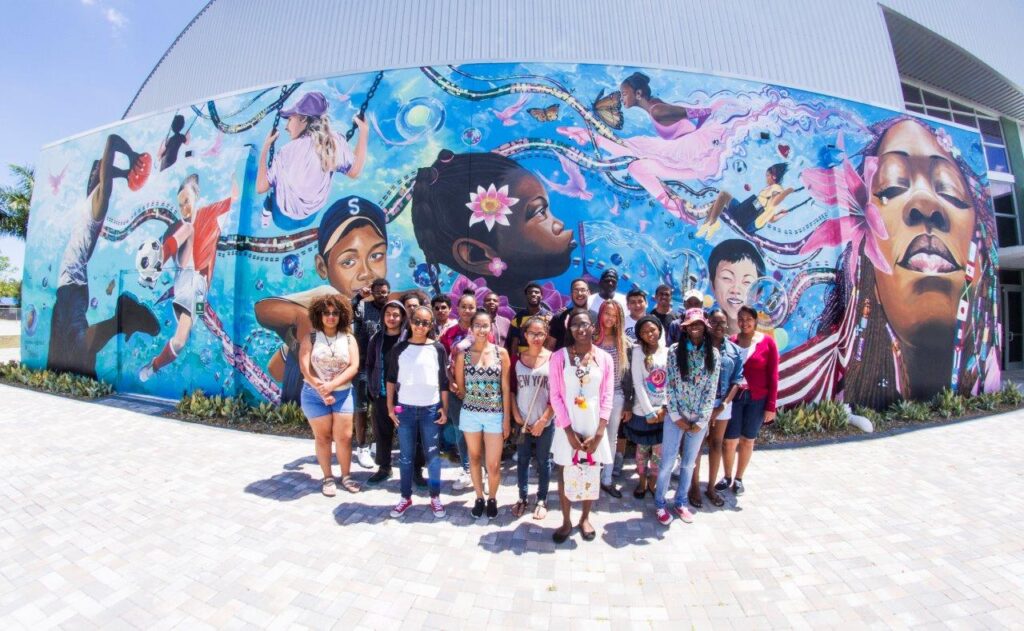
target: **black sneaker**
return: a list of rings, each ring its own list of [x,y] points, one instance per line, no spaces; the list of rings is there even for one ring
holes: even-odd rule
[[[390,479],[391,475],[390,469],[381,468],[367,479],[367,485],[376,485],[381,484]]]
[[[717,491],[724,491],[729,488],[731,484],[731,480],[728,478],[723,478],[713,487]]]
[[[487,500],[486,507],[486,511],[488,519],[494,519],[498,514],[498,507],[495,498],[491,498]]]
[[[414,475],[413,480],[415,485],[419,488],[425,488],[429,485],[423,474],[421,470],[418,469],[414,471]]]
[[[480,518],[483,514],[485,509],[485,500],[482,498],[477,498],[473,507],[471,510],[471,515],[476,519]]]
[[[737,496],[741,496],[744,492],[744,487],[743,483],[741,479],[735,479],[733,486],[733,493]]]

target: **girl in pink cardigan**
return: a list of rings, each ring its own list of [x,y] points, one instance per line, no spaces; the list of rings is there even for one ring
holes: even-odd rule
[[[615,373],[611,355],[592,344],[593,326],[590,313],[584,309],[576,309],[569,316],[565,347],[554,353],[550,361],[549,382],[551,404],[555,414],[556,431],[552,447],[553,462],[563,467],[559,472],[560,501],[564,524],[553,533],[554,542],[560,543],[566,540],[572,531],[571,504],[565,494],[564,466],[572,463],[573,457],[578,451],[581,461],[589,454],[597,465],[614,462],[609,440],[605,433],[612,407]],[[597,533],[589,523],[589,514],[593,501],[584,501],[579,527],[584,541],[592,541]]]

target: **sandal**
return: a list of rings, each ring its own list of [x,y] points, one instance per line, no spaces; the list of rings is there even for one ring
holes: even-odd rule
[[[722,507],[725,503],[723,498],[716,492],[711,488],[705,491],[705,496],[710,500],[711,504],[717,507]]]
[[[703,507],[703,503],[700,496],[700,491],[690,492],[688,495],[688,503],[695,508],[699,509]]]
[[[349,476],[344,476],[341,481],[341,486],[347,491],[351,493],[358,493],[360,489],[359,485]]]
[[[545,519],[547,514],[546,501],[542,500],[538,500],[535,506],[533,514],[533,520],[541,520]]]
[[[646,496],[647,490],[646,480],[641,480],[641,481],[633,492],[633,496],[637,499],[642,499]]]
[[[513,506],[511,510],[512,514],[515,518],[521,517],[524,513],[528,505],[527,499],[519,499]]]

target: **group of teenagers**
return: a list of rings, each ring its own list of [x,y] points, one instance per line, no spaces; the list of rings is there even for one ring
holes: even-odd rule
[[[452,488],[474,490],[473,518],[496,518],[503,448],[509,440],[515,445],[519,498],[510,511],[517,518],[529,511],[529,466],[536,466],[537,486],[532,518],[545,519],[551,475],[557,468],[562,525],[553,532],[555,542],[563,542],[574,532],[564,470],[581,462],[600,467],[600,490],[617,499],[623,496],[617,483],[628,444],[634,445],[638,482],[632,494],[639,500],[652,493],[656,520],[667,527],[676,518],[690,524],[694,517],[690,507],[701,508],[700,459],[705,443],[708,451],[708,484],[703,494],[712,506],[724,506],[723,493],[743,494],[743,479],[762,423],[774,421],[778,383],[778,351],[773,339],[757,329],[758,311],[745,305],[738,311],[736,334],[728,336],[728,317],[721,309],[704,310],[704,297],[695,289],[686,292],[681,313],[672,310],[672,287],[659,285],[650,312],[646,292],[636,287],[624,295],[617,291],[618,274],[613,268],[603,272],[595,294],[585,279],[573,280],[569,306],[553,314],[543,305],[541,286],[531,283],[524,288],[526,306],[511,320],[498,314],[499,296],[489,293],[479,308],[473,291],[460,295],[455,306],[445,294],[429,299],[418,290],[393,298],[388,282],[380,278],[350,301],[339,294],[322,295],[308,307],[313,331],[300,345],[300,364],[304,379],[300,402],[314,434],[324,496],[336,495],[331,448],[335,442],[344,490],[355,493],[361,489],[351,476],[353,418],[373,418],[377,470],[366,482],[374,486],[390,479],[395,436],[399,446],[400,498],[389,515],[400,519],[413,505],[413,486],[427,489],[435,518],[447,515],[441,497],[441,459],[447,425],[452,425],[461,470]],[[584,500],[578,528],[584,541],[597,537],[589,518],[593,500]],[[679,479],[671,504],[668,497],[674,476]]]

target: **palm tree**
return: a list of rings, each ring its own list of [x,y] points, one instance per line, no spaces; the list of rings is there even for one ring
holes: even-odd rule
[[[0,187],[0,235],[9,235],[25,240],[27,231],[28,219],[34,184],[34,169],[30,166],[9,164],[9,170],[17,181],[17,185]]]

